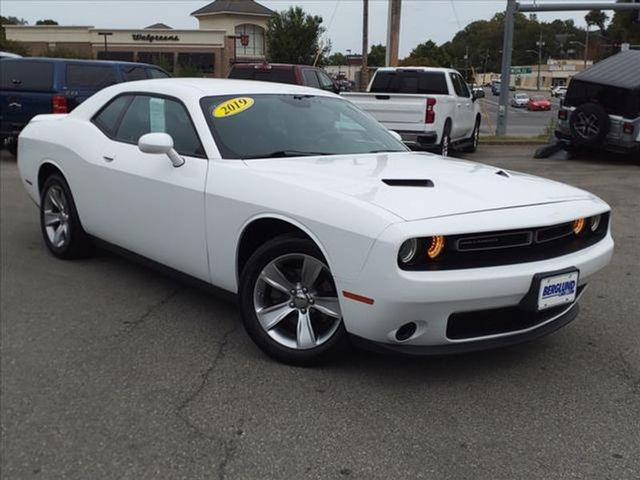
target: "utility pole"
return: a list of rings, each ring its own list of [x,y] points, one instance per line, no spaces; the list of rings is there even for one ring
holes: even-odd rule
[[[538,62],[537,83],[537,90],[539,91],[541,88],[541,74],[542,52],[542,48],[545,44],[546,43],[542,41],[542,32],[540,32],[540,35],[538,43],[537,41],[538,49]]]
[[[368,0],[363,0],[363,22],[362,45],[362,62],[360,87],[361,91],[365,90],[368,84]]]
[[[589,40],[589,30],[590,26],[591,25],[587,24],[586,31],[586,35],[584,53],[584,69],[588,68],[587,67],[588,56]]]
[[[497,130],[496,131],[497,136],[505,136],[507,133],[508,102],[510,82],[510,73],[512,57],[514,26],[514,17],[518,7],[516,0],[508,0],[505,17],[501,72],[501,79],[498,114]]]
[[[465,63],[465,81],[469,82],[469,72],[468,74],[469,66],[469,48],[467,45],[465,48],[465,57],[464,55]]]
[[[401,0],[389,0],[388,24],[387,37],[386,60],[385,65],[394,67],[398,65],[399,38],[400,30],[401,4]]]

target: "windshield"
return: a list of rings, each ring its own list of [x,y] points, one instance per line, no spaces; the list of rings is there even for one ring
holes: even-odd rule
[[[516,98],[521,99],[527,99],[529,98],[527,94],[518,94],[517,93]]]
[[[224,159],[242,159],[364,153],[408,151],[407,147],[391,135],[382,125],[349,102],[338,98],[310,95],[272,94],[243,95],[206,97],[201,100],[201,105],[208,123],[221,154]]]
[[[539,96],[534,96],[533,98],[532,96],[532,101],[537,102],[541,101],[545,101],[546,99],[545,97]]]

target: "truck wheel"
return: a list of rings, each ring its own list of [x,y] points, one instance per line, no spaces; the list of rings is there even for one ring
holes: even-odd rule
[[[602,144],[610,129],[610,122],[608,114],[601,105],[594,103],[586,103],[576,108],[569,119],[569,125],[571,133],[572,142],[579,146],[594,147]]]
[[[444,157],[449,157],[451,139],[450,137],[451,125],[449,119],[445,124],[439,150],[440,155]]]

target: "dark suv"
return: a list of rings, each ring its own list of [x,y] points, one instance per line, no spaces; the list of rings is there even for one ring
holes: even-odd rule
[[[321,69],[307,65],[281,64],[255,63],[244,63],[242,64],[234,64],[228,78],[233,79],[243,79],[292,84],[302,85],[330,91],[338,93],[339,89],[333,80]]]
[[[0,62],[0,148],[4,145],[15,154],[17,146],[16,140],[21,130],[35,115],[49,113],[68,113],[87,98],[99,90],[113,84],[129,81],[153,78],[165,78],[169,76],[167,72],[153,65],[127,62],[40,58],[2,58]]]
[[[559,121],[555,136],[570,149],[583,147],[588,148],[598,148],[615,151],[626,152],[640,151],[640,51],[629,51],[619,53],[600,62],[573,77],[558,115]]]

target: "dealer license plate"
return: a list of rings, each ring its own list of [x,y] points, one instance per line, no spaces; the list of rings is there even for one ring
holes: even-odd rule
[[[567,273],[548,277],[541,279],[538,297],[538,310],[542,310],[574,302],[576,297],[579,275],[579,271],[575,271]]]

